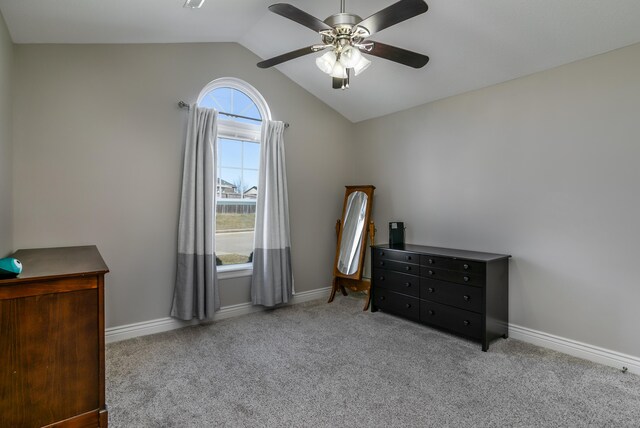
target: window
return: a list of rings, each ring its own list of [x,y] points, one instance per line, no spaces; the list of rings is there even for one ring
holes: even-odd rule
[[[252,86],[241,80],[232,78],[221,78],[210,83],[202,90],[198,100],[198,105],[218,110],[218,133],[216,207],[216,251],[218,270],[245,269],[249,267],[252,260],[255,223],[255,215],[259,172],[261,121],[270,119],[271,115],[267,105],[263,98]]]

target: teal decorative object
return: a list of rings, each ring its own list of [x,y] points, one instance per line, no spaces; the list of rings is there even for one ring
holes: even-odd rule
[[[0,259],[0,276],[15,276],[19,275],[22,271],[22,265],[20,261],[14,258],[9,257]]]

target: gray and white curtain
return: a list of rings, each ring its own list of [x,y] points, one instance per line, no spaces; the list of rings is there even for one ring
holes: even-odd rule
[[[215,253],[215,222],[217,111],[199,107],[195,104],[191,106],[186,139],[178,236],[177,274],[172,307],[171,316],[184,320],[197,319],[209,319],[220,306]]]
[[[260,159],[258,194],[257,199],[252,281],[251,286],[252,304],[270,307],[280,304],[289,302],[294,293],[291,260],[289,214],[284,142],[284,123],[277,121],[266,121],[263,125]]]

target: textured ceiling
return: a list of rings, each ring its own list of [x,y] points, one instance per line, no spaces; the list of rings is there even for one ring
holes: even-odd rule
[[[432,59],[423,69],[415,70],[373,56],[371,68],[351,80],[351,88],[345,91],[331,89],[331,80],[314,66],[314,53],[280,65],[279,70],[350,120],[355,122],[399,111],[410,107],[530,74],[628,45],[640,42],[640,1],[635,0],[428,0],[429,12],[373,35],[374,40],[426,54]],[[319,42],[319,38],[313,31],[270,12],[266,8],[275,1],[241,0],[206,0],[204,8],[196,10],[182,8],[183,0],[0,0],[0,9],[15,43],[173,43],[235,41],[245,46],[263,59]],[[321,19],[338,12],[341,1],[289,0],[291,4]],[[393,0],[346,0],[346,10],[364,18],[391,4]]]

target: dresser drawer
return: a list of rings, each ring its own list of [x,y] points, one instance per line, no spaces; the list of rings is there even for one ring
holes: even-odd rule
[[[387,260],[398,261],[414,264],[420,264],[420,255],[418,254],[402,251],[391,250],[385,249],[374,249],[374,258]]]
[[[419,287],[420,281],[419,277],[405,274],[389,270],[381,269],[374,269],[372,279],[374,287],[381,287],[396,292],[408,295],[415,297],[419,297]]]
[[[481,262],[477,262],[457,259],[450,259],[446,265],[447,269],[460,271],[469,273],[473,274],[484,275],[485,273],[485,268],[486,264]]]
[[[384,259],[376,259],[373,268],[380,268],[408,274],[419,275],[420,271],[420,266],[416,264],[411,264],[403,262],[386,260]]]
[[[429,255],[420,255],[420,264],[429,268],[446,268],[448,263],[452,260],[449,258],[441,257]]]
[[[485,282],[485,278],[483,275],[479,275],[462,272],[436,268],[421,266],[421,277],[426,278],[454,282],[462,284],[481,286],[484,286]]]
[[[482,332],[482,318],[480,314],[429,301],[420,300],[420,321],[429,324],[445,328],[472,338],[480,339]]]
[[[483,293],[483,289],[478,287],[422,278],[420,281],[420,298],[441,303],[476,312],[481,312],[483,307],[482,303]]]
[[[382,288],[375,287],[373,291],[373,305],[380,309],[394,313],[413,320],[419,320],[419,299],[401,294]]]

